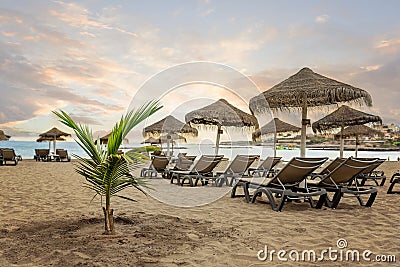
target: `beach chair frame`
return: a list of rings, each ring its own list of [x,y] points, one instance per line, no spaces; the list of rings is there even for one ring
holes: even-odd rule
[[[318,188],[308,188],[300,187],[300,183],[304,181],[308,175],[309,175],[324,163],[329,158],[299,158],[295,157],[290,160],[274,177],[270,178],[257,177],[241,178],[233,187],[231,194],[231,198],[240,197],[245,197],[247,203],[253,203],[260,197],[265,194],[269,200],[272,210],[277,211],[281,211],[286,202],[296,199],[303,199],[309,202],[311,207],[320,209],[325,202],[326,194],[326,190]],[[236,193],[238,187],[243,187],[244,194],[240,195]],[[313,199],[313,197],[320,197],[316,203]],[[255,189],[253,195],[250,194],[250,189]]]
[[[317,187],[325,189],[328,193],[325,202],[325,206],[335,209],[339,205],[340,201],[343,197],[356,197],[361,206],[371,207],[377,195],[377,190],[375,187],[365,188],[359,187],[356,177],[371,165],[375,163],[378,159],[360,159],[349,157],[340,165],[329,173],[322,177],[320,181],[316,183],[307,182],[307,187],[312,188]],[[366,203],[362,200],[361,195],[370,195]],[[356,183],[354,187],[350,186],[352,182]],[[333,193],[333,197],[329,198],[329,193]],[[349,195],[351,196],[345,196],[345,194]]]
[[[162,155],[158,156],[152,156],[152,160],[149,167],[146,168],[142,168],[140,176],[143,177],[157,177],[160,172],[163,178],[164,177],[167,171],[168,164],[170,159],[166,156]]]
[[[390,185],[388,189],[387,194],[400,194],[400,191],[395,191],[394,188],[396,184],[400,184],[400,173],[394,173],[391,178],[390,181]]]

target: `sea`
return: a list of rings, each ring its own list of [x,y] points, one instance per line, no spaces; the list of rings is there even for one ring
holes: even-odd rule
[[[263,146],[240,145],[242,146],[220,146],[219,153],[225,157],[231,159],[240,154],[260,155],[262,159],[268,156],[273,156],[273,147]],[[0,141],[0,148],[13,148],[16,152],[16,154],[21,155],[23,159],[33,159],[35,152],[33,151],[37,148],[49,148],[49,143],[40,143],[32,141]],[[197,155],[195,156],[214,154],[216,146],[208,144],[180,144],[174,148],[173,154],[176,155],[179,153],[187,153],[187,155]],[[373,157],[396,161],[400,159],[400,151],[358,151],[358,157]],[[57,142],[56,147],[68,150],[69,155],[77,155],[81,157],[87,157],[87,156],[81,147],[75,142]],[[311,157],[328,157],[333,159],[339,156],[339,150],[324,150],[306,149],[306,156]],[[277,150],[276,155],[283,158],[286,162],[292,158],[300,155],[300,149],[284,149],[282,150]],[[144,144],[126,144],[121,149],[125,152],[136,147],[142,147]],[[348,151],[344,151],[344,156],[347,157],[354,156],[354,151]],[[165,145],[162,150],[166,151]],[[51,142],[51,150],[53,149]]]

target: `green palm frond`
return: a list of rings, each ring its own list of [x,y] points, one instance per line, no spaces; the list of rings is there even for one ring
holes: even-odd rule
[[[147,187],[145,178],[135,177],[131,174],[131,169],[134,169],[137,164],[146,160],[148,157],[140,153],[133,153],[128,156],[117,154],[118,149],[127,135],[134,127],[157,111],[161,108],[158,101],[151,101],[136,110],[130,111],[119,120],[114,127],[109,137],[107,149],[104,149],[99,143],[95,144],[95,141],[92,136],[92,132],[88,126],[75,123],[67,113],[63,111],[54,111],[54,114],[58,116],[63,124],[73,129],[77,138],[77,142],[90,158],[85,158],[75,155],[78,161],[75,165],[76,172],[83,176],[86,180],[85,187],[93,190],[95,194],[105,198],[108,203],[112,195],[126,199],[132,200],[131,198],[122,196],[117,194],[129,187],[133,187],[144,193],[142,187]]]

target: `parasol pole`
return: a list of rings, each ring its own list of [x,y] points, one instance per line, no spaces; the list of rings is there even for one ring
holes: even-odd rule
[[[221,132],[222,134],[221,125],[219,122],[217,126],[218,127],[217,132],[216,142],[215,155],[218,155],[219,150],[220,136]]]
[[[358,134],[356,134],[356,139],[355,154],[356,159],[358,156],[358,143],[359,141]]]
[[[171,137],[168,133],[167,138],[167,156],[170,156],[170,143]]]
[[[344,145],[343,132],[344,128],[344,124],[342,123],[341,127],[340,136],[340,158],[343,158]]]
[[[56,153],[56,137],[55,135],[53,142],[53,152],[55,156]]]
[[[276,150],[277,140],[277,133],[275,128],[274,135],[274,143],[273,141],[274,145],[274,157],[276,157],[276,156],[277,150],[276,152],[277,148]]]
[[[303,96],[302,115],[302,120],[301,137],[300,156],[301,157],[305,157],[306,155],[306,128],[308,123],[307,118],[307,98],[305,94]]]

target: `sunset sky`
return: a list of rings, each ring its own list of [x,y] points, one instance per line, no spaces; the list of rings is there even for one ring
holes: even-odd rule
[[[321,74],[366,90],[372,95],[374,107],[362,110],[382,116],[385,123],[400,123],[400,1],[395,0],[375,1],[267,1],[263,0],[241,1],[212,0],[148,1],[117,1],[85,0],[81,1],[1,0],[0,8],[0,128],[15,138],[34,137],[54,126],[64,129],[51,112],[57,109],[63,109],[81,122],[89,124],[96,131],[107,131],[127,109],[138,90],[149,78],[170,67],[187,62],[202,61],[214,62],[228,66],[252,78],[262,90],[268,89],[306,66]],[[209,85],[189,85],[174,92],[166,93],[162,101],[165,107],[163,111],[148,122],[154,123],[183,104],[177,100],[190,102],[177,116],[184,121],[184,113],[223,97],[248,112],[245,102],[240,100],[241,93],[246,101],[248,93],[234,88],[239,96],[230,95],[222,89]],[[156,89],[147,91],[149,99],[160,97]],[[321,114],[310,114],[311,120],[320,118]],[[207,99],[204,101],[190,101],[192,98]],[[288,120],[295,118],[300,114],[293,114]]]

